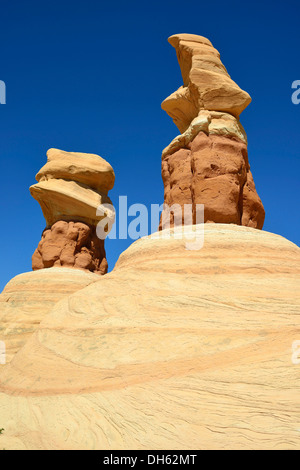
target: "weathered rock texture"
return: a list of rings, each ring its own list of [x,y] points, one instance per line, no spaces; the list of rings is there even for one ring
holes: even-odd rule
[[[204,204],[204,222],[231,223],[262,229],[265,215],[263,206],[256,191],[248,160],[246,134],[239,120],[239,115],[251,101],[250,96],[232,81],[222,63],[218,52],[207,39],[194,35],[180,34],[169,38],[169,42],[175,47],[182,74],[184,85],[162,103],[162,107],[172,118],[182,134],[175,138],[162,153],[162,174],[164,185],[164,202],[170,206],[177,204],[183,209],[184,204],[193,204],[193,223],[196,223],[195,204]],[[181,222],[176,220],[171,214],[171,226]],[[164,228],[162,220],[159,228]]]
[[[186,251],[186,241],[179,239],[156,239],[149,237],[137,241],[122,254],[113,272],[101,277],[99,281],[61,300],[43,320],[25,345],[6,366],[0,366],[0,426],[6,429],[0,437],[0,448],[12,449],[299,449],[300,395],[299,366],[292,363],[292,343],[300,338],[299,315],[299,248],[280,236],[246,227],[222,224],[205,224],[204,248],[198,251]]]
[[[85,269],[104,275],[107,271],[107,262],[105,256],[104,241],[97,237],[95,227],[105,217],[113,218],[113,211],[104,204],[112,204],[106,193],[113,187],[115,177],[112,167],[104,159],[97,155],[62,151],[57,149],[50,149],[47,153],[47,164],[35,175],[38,183],[30,187],[31,195],[40,203],[47,225],[39,245],[33,256],[33,270],[56,266],[64,266]],[[107,225],[107,234],[109,230]]]
[[[38,326],[41,321],[58,301],[67,296],[100,279],[98,275],[79,270],[54,268],[20,274],[15,277],[8,283],[0,296],[0,340],[5,342],[6,348],[6,363],[10,362],[12,358],[16,353],[26,342]]]
[[[73,267],[83,269],[94,272],[98,274],[106,274],[108,267],[104,246],[104,240],[100,240],[97,236],[95,226],[89,226],[81,222],[75,222],[60,221],[53,224],[51,228],[44,230],[40,243],[32,258],[32,266],[34,270],[52,267]]]

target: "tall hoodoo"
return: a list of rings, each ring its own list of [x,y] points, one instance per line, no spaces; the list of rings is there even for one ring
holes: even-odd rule
[[[52,267],[71,267],[88,270],[100,274],[105,274],[108,268],[104,246],[104,240],[97,238],[96,229],[97,223],[106,216],[114,217],[109,208],[103,206],[103,204],[112,204],[107,194],[114,184],[115,175],[111,165],[98,155],[63,151],[56,149],[50,149],[47,153],[47,162],[36,176],[38,183],[30,187],[31,195],[38,201],[41,206],[47,225],[43,233],[42,238],[32,258],[32,264],[33,270]],[[99,212],[99,207],[104,209]]]
[[[266,212],[256,191],[248,160],[246,134],[239,120],[239,115],[251,101],[249,94],[241,89],[230,77],[220,59],[220,55],[207,38],[189,34],[179,34],[170,37],[169,42],[175,48],[183,79],[183,85],[162,102],[162,107],[169,115],[182,133],[174,139],[162,153],[162,174],[164,185],[164,202],[170,206],[177,203],[183,208],[184,204],[193,204],[193,224],[196,218],[195,211],[196,204],[204,204],[204,222],[231,223],[262,229]],[[172,216],[171,225],[176,225],[177,221]]]

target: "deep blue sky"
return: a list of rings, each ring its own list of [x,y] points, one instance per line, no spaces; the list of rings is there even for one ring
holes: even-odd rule
[[[161,101],[183,83],[174,49],[166,42],[169,35],[185,32],[207,36],[221,53],[221,58],[232,78],[252,96],[252,104],[240,115],[249,139],[249,158],[257,189],[266,209],[265,231],[279,233],[299,245],[299,151],[300,105],[296,106],[291,103],[291,83],[300,78],[299,46],[300,42],[299,1],[188,1],[166,0],[146,2],[128,1],[28,1],[0,0],[0,42],[1,46],[0,79],[7,83],[7,105],[0,105],[1,179],[1,256],[0,289],[16,274],[31,270],[31,256],[40,239],[45,223],[39,205],[30,195],[28,187],[35,182],[34,176],[46,161],[46,150],[51,147],[72,151],[97,153],[109,161],[116,172],[115,188],[109,194],[114,203],[120,195],[127,195],[129,203],[139,202],[147,204],[163,202],[163,186],[161,178],[161,151],[179,133],[172,121],[160,108]],[[107,240],[106,247],[109,264],[111,270],[119,255],[132,241]]]

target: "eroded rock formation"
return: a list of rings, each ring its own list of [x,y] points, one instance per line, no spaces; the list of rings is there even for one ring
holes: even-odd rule
[[[97,157],[49,151],[48,163],[38,176],[39,183],[30,190],[40,202],[47,221],[47,227],[34,259],[36,267],[55,266],[20,275],[9,282],[0,298],[0,340],[6,343],[7,363],[0,365],[0,428],[5,428],[0,437],[0,448],[8,450],[149,449],[299,449],[300,398],[299,393],[299,367],[294,363],[293,346],[299,337],[299,247],[280,236],[239,224],[261,226],[263,210],[255,190],[248,163],[246,137],[236,116],[246,98],[241,90],[219,111],[202,109],[182,133],[163,153],[163,168],[167,190],[165,195],[177,202],[199,198],[207,207],[207,220],[227,222],[189,225],[184,234],[178,226],[135,241],[120,257],[113,271],[102,277],[87,271],[101,265],[101,250],[94,240],[94,230],[98,217],[95,211],[100,200],[103,204],[113,181],[113,169]],[[186,245],[202,231],[205,239],[201,249],[189,250]],[[203,60],[207,67],[223,69],[216,60]],[[98,177],[93,162],[104,163]],[[196,109],[194,90],[189,91]],[[214,92],[206,93],[213,104]],[[67,269],[73,265],[86,270]]]
[[[57,149],[50,149],[47,153],[48,161],[36,176],[38,183],[30,187],[30,191],[33,197],[40,203],[47,225],[43,233],[42,238],[32,258],[32,266],[34,270],[52,267],[71,267],[88,270],[100,274],[105,274],[107,270],[107,264],[104,246],[104,240],[98,238],[96,232],[96,224],[106,216],[113,218],[113,214],[110,208],[103,206],[111,203],[107,193],[113,186],[115,177],[112,167],[104,159],[97,155],[62,151]]]
[[[52,267],[72,267],[84,269],[101,274],[105,274],[108,268],[107,261],[105,257],[104,241],[97,237],[95,226],[85,224],[81,222],[75,222],[59,221],[54,223],[51,227],[43,232],[42,238],[32,258],[33,269],[40,269]]]
[[[300,398],[299,393],[299,367],[291,362],[291,343],[299,337],[299,247],[278,235],[231,224],[205,224],[205,242],[202,250],[190,251],[186,249],[186,241],[180,238],[160,239],[146,237],[135,242],[122,254],[114,270],[96,282],[56,303],[9,364],[0,367],[0,425],[6,429],[0,437],[0,446],[8,450],[25,449],[106,449],[299,449]]]
[[[6,363],[10,362],[12,358],[26,342],[37,328],[40,323],[49,312],[54,305],[64,297],[66,297],[94,282],[99,281],[99,276],[94,273],[81,270],[70,269],[55,267],[48,269],[44,269],[23,273],[11,279],[0,296],[0,340],[5,341]]]
[[[169,37],[169,42],[175,47],[182,74],[184,85],[162,103],[162,108],[170,115],[181,132],[162,153],[162,174],[164,185],[164,202],[170,206],[178,204],[183,208],[184,204],[193,204],[193,223],[196,223],[195,204],[204,204],[204,222],[233,223],[260,229],[263,227],[265,212],[261,201],[256,191],[248,159],[246,134],[239,120],[239,115],[251,101],[250,96],[231,79],[222,63],[218,52],[207,39],[199,36],[184,34]],[[178,224],[171,212],[171,226]]]

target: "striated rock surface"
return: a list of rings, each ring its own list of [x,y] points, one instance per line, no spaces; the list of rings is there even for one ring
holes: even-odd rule
[[[0,340],[5,342],[6,348],[6,363],[10,362],[12,358],[16,353],[25,343],[36,329],[41,321],[58,301],[67,296],[77,291],[98,280],[99,278],[96,274],[68,269],[54,268],[49,269],[44,269],[34,272],[23,273],[13,278],[6,286],[0,296]]]
[[[260,229],[263,227],[265,212],[261,201],[256,191],[248,159],[246,133],[239,121],[239,115],[251,101],[250,96],[232,81],[220,60],[220,55],[208,40],[200,36],[184,34],[169,37],[169,42],[175,47],[182,74],[184,85],[162,103],[162,108],[170,115],[181,132],[162,153],[162,174],[164,185],[164,202],[170,206],[177,204],[183,209],[185,204],[191,204],[193,208],[193,222],[196,223],[196,204],[204,204],[204,222],[233,223]],[[171,226],[178,224],[174,217],[171,212]],[[162,216],[160,228],[164,228]]]
[[[61,300],[43,320],[25,345],[6,366],[0,367],[0,425],[6,430],[0,437],[0,447],[7,449],[280,449],[298,449],[299,443],[300,402],[299,366],[292,363],[292,342],[300,339],[299,314],[299,248],[280,236],[242,226],[207,223],[205,227],[204,248],[197,251],[187,251],[185,240],[168,237],[169,233],[177,235],[178,229],[159,232],[163,238],[148,237],[137,241],[121,255],[115,269],[95,283]],[[191,235],[195,227],[189,226],[187,235]]]
[[[112,209],[106,205],[112,205],[107,193],[113,187],[115,176],[111,165],[98,155],[62,151],[57,149],[50,149],[47,153],[47,164],[35,175],[38,183],[30,187],[31,194],[41,206],[47,225],[40,243],[33,256],[33,270],[54,266],[64,266],[90,270],[99,274],[105,274],[107,270],[107,264],[104,246],[104,240],[99,240],[96,235],[96,225],[107,216],[113,221],[114,215]],[[107,225],[107,233],[111,227]]]

